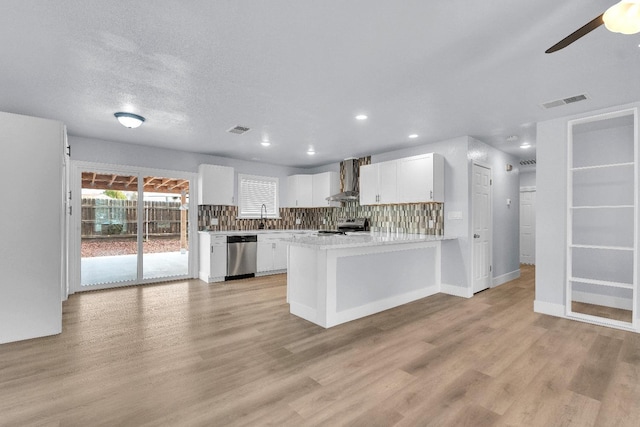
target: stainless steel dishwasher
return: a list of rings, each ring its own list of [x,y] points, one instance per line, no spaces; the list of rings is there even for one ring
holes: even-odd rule
[[[227,237],[227,274],[224,280],[230,280],[254,277],[257,270],[257,235],[232,235]]]

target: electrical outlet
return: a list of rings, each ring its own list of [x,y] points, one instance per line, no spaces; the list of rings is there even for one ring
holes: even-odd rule
[[[211,218],[210,223],[211,226],[216,226],[220,223],[219,222],[218,218]]]
[[[326,225],[327,221],[326,218],[323,218],[322,220],[322,224],[325,225]]]
[[[296,218],[295,223],[296,225],[300,225],[301,224],[301,220],[300,218]]]
[[[434,226],[434,220],[430,219],[429,218],[428,224],[428,228],[433,228]]]

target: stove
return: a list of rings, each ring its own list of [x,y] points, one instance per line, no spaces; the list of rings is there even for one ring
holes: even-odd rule
[[[364,232],[369,231],[369,222],[367,218],[342,218],[338,220],[337,230],[321,230],[317,233],[320,235],[346,235],[347,232]]]

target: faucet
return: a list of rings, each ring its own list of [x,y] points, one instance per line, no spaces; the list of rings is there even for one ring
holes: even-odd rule
[[[263,219],[263,209],[265,214],[267,213],[267,208],[265,204],[262,204],[261,209],[261,218],[260,216],[261,221],[258,227],[260,229],[264,229],[265,227],[265,225]]]

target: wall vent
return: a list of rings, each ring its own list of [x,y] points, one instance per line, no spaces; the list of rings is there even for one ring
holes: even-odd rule
[[[522,166],[529,165],[536,165],[536,161],[535,159],[532,159],[528,160],[522,160],[520,161],[520,165],[524,165]]]
[[[227,132],[237,134],[243,134],[251,130],[250,129],[249,127],[248,127],[237,125],[236,126],[231,128],[227,130]]]
[[[566,98],[547,102],[541,104],[542,108],[548,109],[556,107],[581,101],[589,99],[586,94],[581,94]]]

